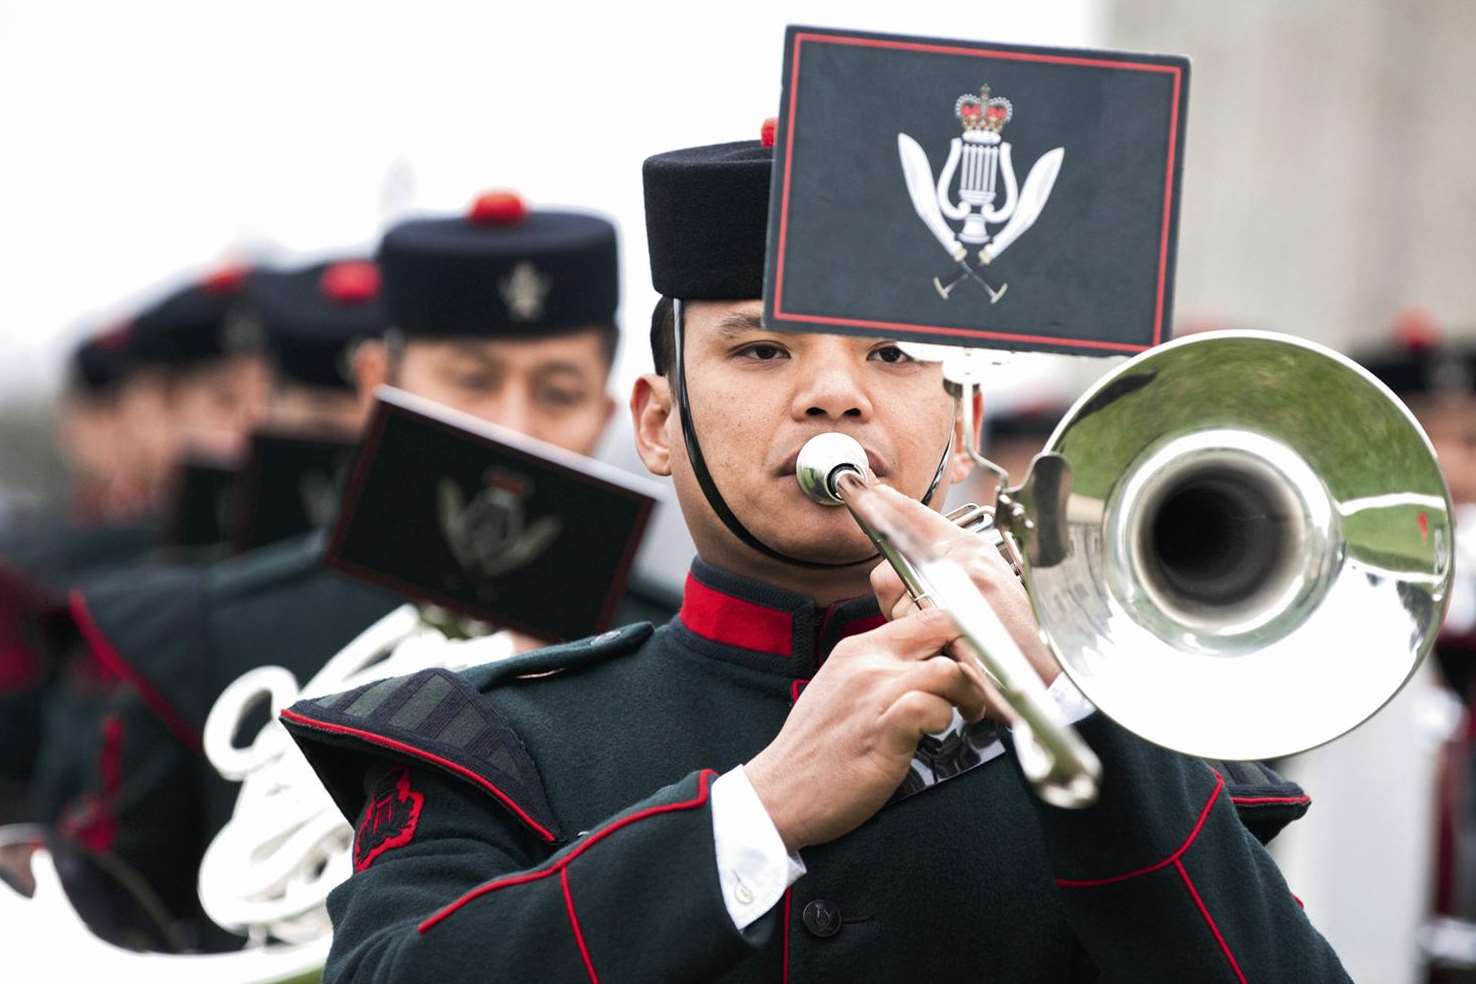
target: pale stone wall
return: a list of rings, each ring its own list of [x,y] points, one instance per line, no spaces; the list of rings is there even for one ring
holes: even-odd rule
[[[1111,48],[1188,54],[1193,59],[1177,284],[1176,321],[1288,331],[1341,347],[1378,340],[1401,308],[1427,306],[1450,334],[1476,338],[1476,130],[1471,107],[1476,77],[1476,4],[1466,0],[1249,0],[1237,4],[1152,0],[1109,0],[1099,12],[1100,41]]]

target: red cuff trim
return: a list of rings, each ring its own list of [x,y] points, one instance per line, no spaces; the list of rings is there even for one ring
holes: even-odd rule
[[[1212,807],[1225,786],[1223,777],[1217,773],[1215,787],[1203,808],[1194,826],[1183,844],[1168,857],[1151,865],[1125,873],[1105,878],[1085,880],[1065,879],[1056,879],[1056,886],[1063,888],[1078,888],[1097,887],[1123,881],[1159,870],[1178,862],[1180,858],[1192,845],[1205,825]]]
[[[197,750],[202,748],[201,733],[188,722],[154,687],[147,678],[122,657],[94,620],[81,591],[74,588],[69,594],[68,604],[72,616],[94,656],[104,668],[133,687],[164,725],[187,747]]]
[[[1232,796],[1231,801],[1237,806],[1280,805],[1307,805],[1312,802],[1309,795],[1290,797],[1280,797],[1268,796],[1260,797]]]
[[[105,853],[112,850],[118,833],[117,807],[122,784],[124,731],[122,719],[115,713],[110,713],[103,720],[102,745],[98,758],[98,792],[82,796],[80,806],[70,810],[60,825],[60,831],[94,853]]]
[[[563,871],[572,861],[592,846],[615,832],[641,820],[666,813],[694,809],[706,803],[710,790],[710,782],[717,773],[713,770],[703,770],[699,775],[697,793],[692,799],[653,807],[631,814],[592,833],[550,867],[526,872],[490,881],[471,890],[422,921],[417,929],[424,934],[464,906],[482,896],[503,888],[533,882]]]
[[[587,972],[591,984],[599,984],[599,978],[593,966],[582,932],[575,909],[569,884],[567,866],[560,870],[560,879],[566,907],[574,937]]]
[[[1249,984],[1225,939],[1193,884],[1187,871],[1181,860],[1175,858],[1173,863],[1211,932],[1240,984]]]
[[[301,714],[289,708],[282,711],[280,717],[289,722],[314,729],[348,735],[424,761],[462,777],[485,789],[506,806],[545,841],[551,843],[556,840],[555,835],[532,818],[509,796],[493,783],[474,771],[455,762],[414,746],[371,732],[347,726],[320,721]]]
[[[793,646],[793,619],[790,613],[731,596],[704,585],[689,572],[686,580],[679,617],[684,626],[699,636],[713,642],[777,656],[790,657]]]

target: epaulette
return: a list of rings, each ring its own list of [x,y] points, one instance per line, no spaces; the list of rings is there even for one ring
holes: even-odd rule
[[[577,641],[527,653],[457,673],[438,668],[373,683],[346,692],[299,702],[281,713],[281,719],[345,817],[352,823],[359,818],[365,799],[363,781],[371,760],[385,758],[432,767],[491,796],[535,836],[550,846],[566,841],[553,816],[538,770],[516,733],[500,721],[482,692],[508,679],[545,675],[593,664],[639,647],[654,631],[647,622]]]
[[[310,575],[322,568],[324,536],[320,531],[272,544],[207,567],[204,573],[210,595],[221,598],[241,596],[278,585],[294,578]]]
[[[1251,761],[1228,762],[1216,760],[1205,760],[1208,765],[1224,778],[1226,790],[1243,824],[1263,845],[1268,843],[1287,825],[1305,815],[1311,805],[1311,799],[1300,786],[1282,777],[1263,763]]]
[[[649,622],[637,622],[590,637],[534,650],[465,670],[462,675],[478,690],[484,692],[504,681],[521,677],[534,677],[591,666],[615,657],[633,652],[644,644],[655,631]]]

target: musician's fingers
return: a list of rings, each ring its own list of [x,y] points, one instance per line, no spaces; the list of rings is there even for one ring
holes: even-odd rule
[[[943,732],[953,721],[953,705],[946,699],[925,691],[909,690],[896,699],[883,713],[881,721],[883,732],[891,743],[893,753],[901,755],[911,755],[922,735]]]

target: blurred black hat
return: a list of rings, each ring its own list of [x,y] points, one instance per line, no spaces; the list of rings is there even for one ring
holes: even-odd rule
[[[483,194],[464,216],[404,222],[387,231],[376,257],[383,277],[383,302],[388,325],[410,337],[530,337],[588,327],[613,325],[619,297],[616,232],[612,222],[593,214],[528,208],[518,196],[505,191]]]
[[[665,297],[684,299],[748,299],[762,296],[773,150],[773,120],[764,124],[760,140],[733,142],[672,151],[647,158],[643,167],[646,222],[653,287]]]
[[[343,259],[287,271],[253,271],[245,287],[245,310],[259,328],[265,349],[280,375],[304,385],[329,388],[353,388],[348,358],[356,342],[383,335],[387,325],[380,297],[380,273],[373,262],[365,259]]]
[[[140,313],[134,320],[128,346],[128,357],[136,364],[182,369],[227,356],[257,349],[260,340],[252,335],[247,324],[237,317],[249,271],[246,267],[227,267],[169,294]]]
[[[1427,312],[1413,310],[1402,313],[1396,321],[1392,340],[1384,345],[1355,356],[1356,360],[1398,395],[1408,396],[1427,394],[1468,393],[1476,391],[1476,345],[1446,340]]]
[[[124,379],[130,367],[129,348],[131,337],[131,326],[125,323],[106,330],[94,333],[80,340],[73,349],[67,366],[67,385],[72,391],[88,395],[101,395],[109,391]]]
[[[987,440],[1018,438],[1038,439],[1041,444],[1052,434],[1056,426],[1069,408],[1069,403],[1048,402],[1027,404],[1015,407],[997,415],[986,416],[985,431]]]

